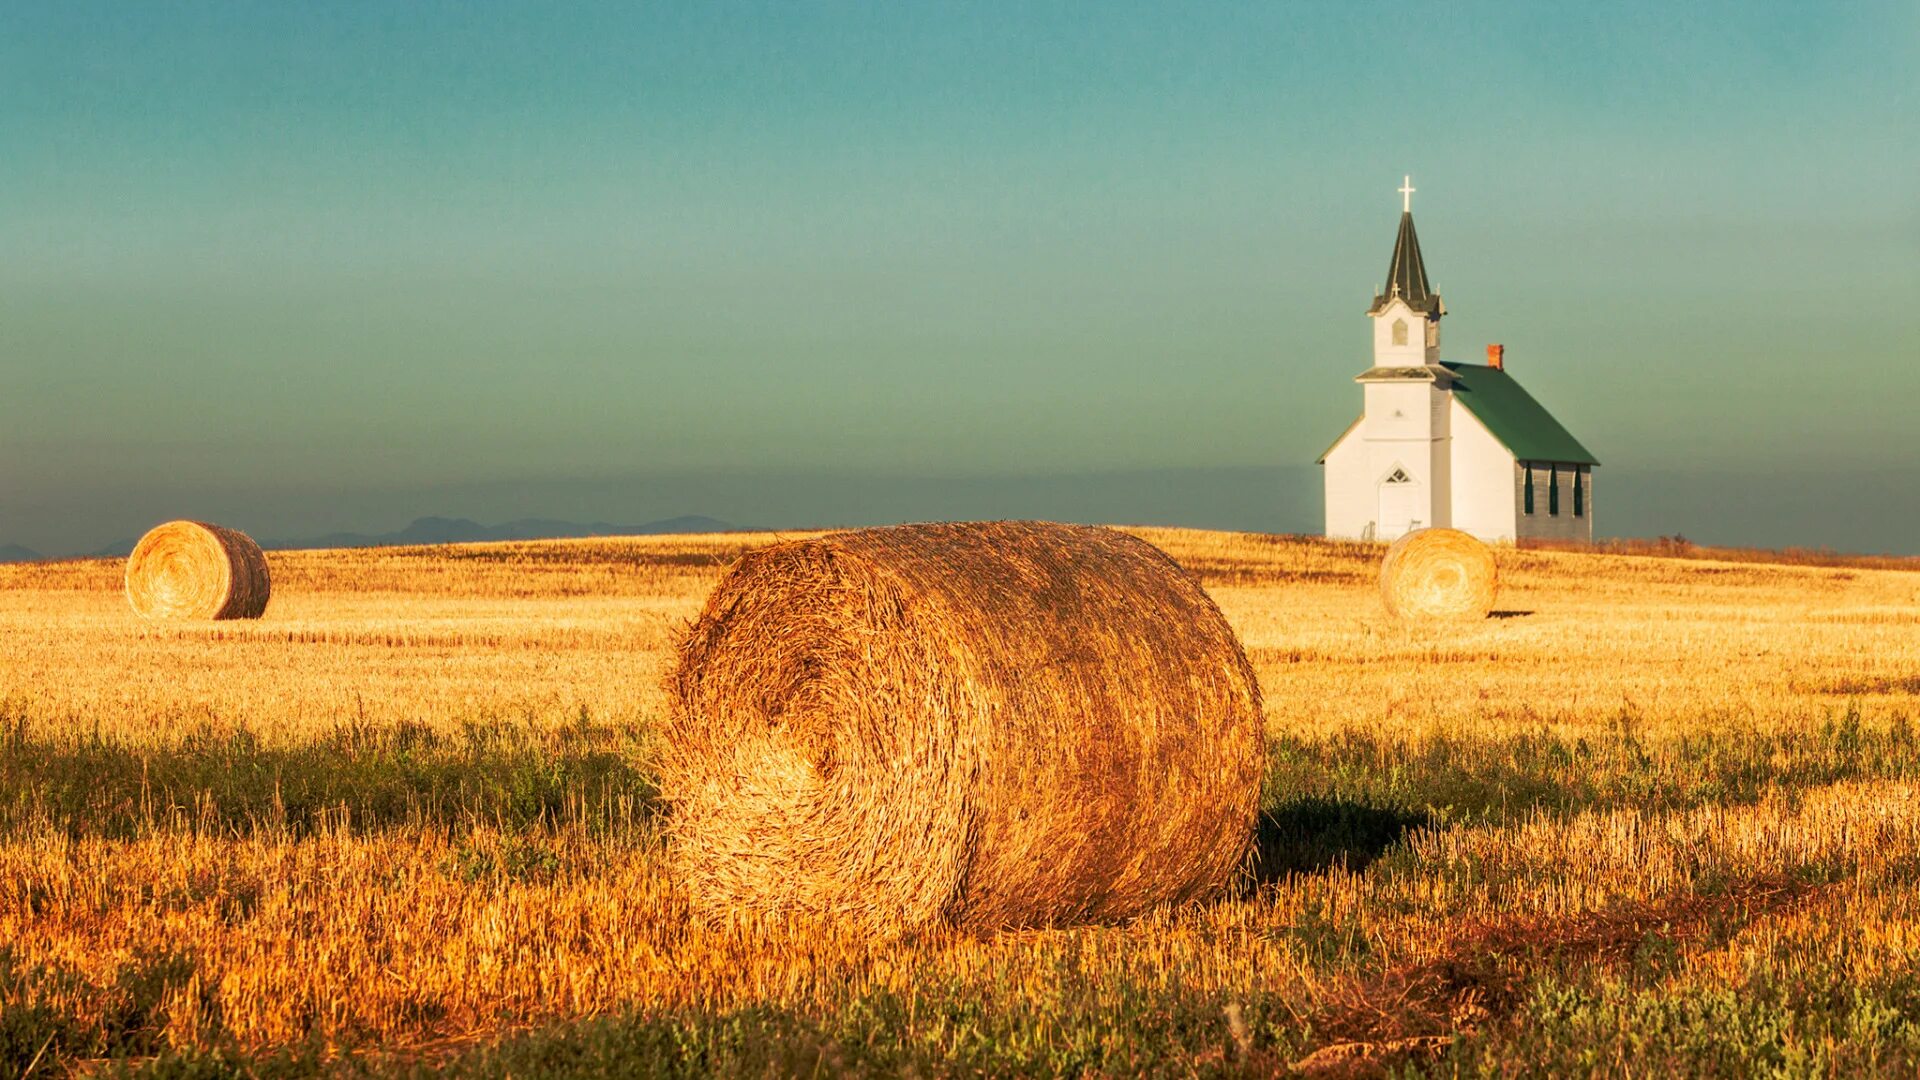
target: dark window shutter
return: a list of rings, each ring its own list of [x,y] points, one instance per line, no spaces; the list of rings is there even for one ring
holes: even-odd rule
[[[1573,475],[1573,516],[1578,517],[1583,517],[1585,513],[1585,481],[1588,474],[1585,469],[1576,469]]]
[[[1524,465],[1523,490],[1523,513],[1531,516],[1535,511],[1535,504],[1533,474],[1531,462]]]
[[[1557,516],[1560,511],[1558,475],[1557,465],[1550,465],[1549,486],[1549,516]]]

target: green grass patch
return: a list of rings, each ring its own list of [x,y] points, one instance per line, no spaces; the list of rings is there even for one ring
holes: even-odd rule
[[[1920,1074],[1920,978],[1910,971],[1872,984],[1853,983],[1835,973],[1788,976],[1760,972],[1737,986],[1670,986],[1621,980],[1539,981],[1511,1020],[1462,1039],[1430,1075],[1640,1076],[1869,1077]]]
[[[1226,1002],[1218,997],[1138,986],[1066,987],[1058,997],[1036,1000],[1009,995],[984,996],[981,989],[935,985],[905,993],[877,992],[854,997],[824,1017],[769,1006],[717,1012],[695,1010],[632,1014],[561,1024],[452,1052],[429,1056],[351,1055],[323,1065],[299,1051],[284,1051],[255,1058],[229,1049],[166,1054],[144,1062],[122,1062],[110,1075],[149,1078],[303,1075],[302,1068],[322,1069],[336,1075],[372,1077],[454,1077],[472,1080],[541,1077],[685,1077],[1114,1076],[1159,1075],[1222,1077],[1277,1074],[1282,1063],[1274,1051],[1291,1048],[1280,1034],[1285,1012],[1260,996],[1234,1005],[1238,1020],[1230,1020]]]
[[[1845,781],[1907,778],[1920,773],[1920,739],[1903,719],[1872,727],[1851,711],[1791,730],[1772,732],[1718,729],[1696,735],[1642,737],[1627,720],[1592,736],[1569,737],[1543,731],[1502,738],[1441,737],[1393,742],[1365,734],[1345,734],[1326,741],[1281,737],[1272,744],[1266,803],[1270,808],[1307,800],[1354,808],[1351,814],[1425,814],[1437,821],[1503,822],[1541,810],[1563,812],[1628,807],[1654,811],[1754,802],[1770,790],[1813,787]]]
[[[638,729],[609,729],[585,722],[547,734],[503,723],[473,723],[451,736],[420,725],[340,725],[315,742],[291,746],[270,746],[248,729],[201,726],[170,745],[134,745],[95,736],[56,740],[31,736],[23,722],[0,729],[0,830],[53,827],[69,834],[129,838],[161,829],[193,829],[237,833],[266,829],[302,835],[324,825],[372,830],[398,824],[489,824],[509,830],[538,825],[630,826],[645,819],[654,803],[655,787],[639,766]]]

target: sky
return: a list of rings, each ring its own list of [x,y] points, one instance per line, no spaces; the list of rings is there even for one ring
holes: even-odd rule
[[[639,522],[690,513],[768,527],[1013,515],[1316,532],[1320,525],[1317,456],[1356,414],[1371,340],[1364,312],[1385,271],[1408,173],[1429,276],[1448,302],[1442,355],[1474,362],[1497,340],[1513,373],[1599,457],[1598,532],[1920,553],[1920,7],[1911,3],[1253,4],[914,4],[62,3],[0,8],[0,540],[59,555],[121,541],[168,517],[207,516],[267,538],[392,529],[419,515]]]

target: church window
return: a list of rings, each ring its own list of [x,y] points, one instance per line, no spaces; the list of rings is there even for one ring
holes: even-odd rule
[[[1557,465],[1549,465],[1549,516],[1557,516],[1560,511],[1559,486]]]
[[[1523,513],[1531,516],[1535,511],[1534,484],[1532,466],[1530,462],[1524,466],[1523,483]]]
[[[1397,318],[1392,325],[1391,331],[1392,337],[1392,344],[1396,346],[1405,346],[1408,342],[1408,327],[1405,321]]]
[[[1409,483],[1411,479],[1403,468],[1396,467],[1392,474],[1389,475],[1384,482],[1391,484],[1396,484]]]
[[[1573,516],[1578,517],[1583,517],[1585,513],[1585,488],[1589,473],[1584,469],[1577,469],[1572,476],[1573,486]]]

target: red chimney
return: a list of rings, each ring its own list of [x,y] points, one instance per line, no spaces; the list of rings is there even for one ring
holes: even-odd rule
[[[1500,344],[1488,344],[1487,349],[1487,365],[1496,370],[1504,370],[1504,346]]]

